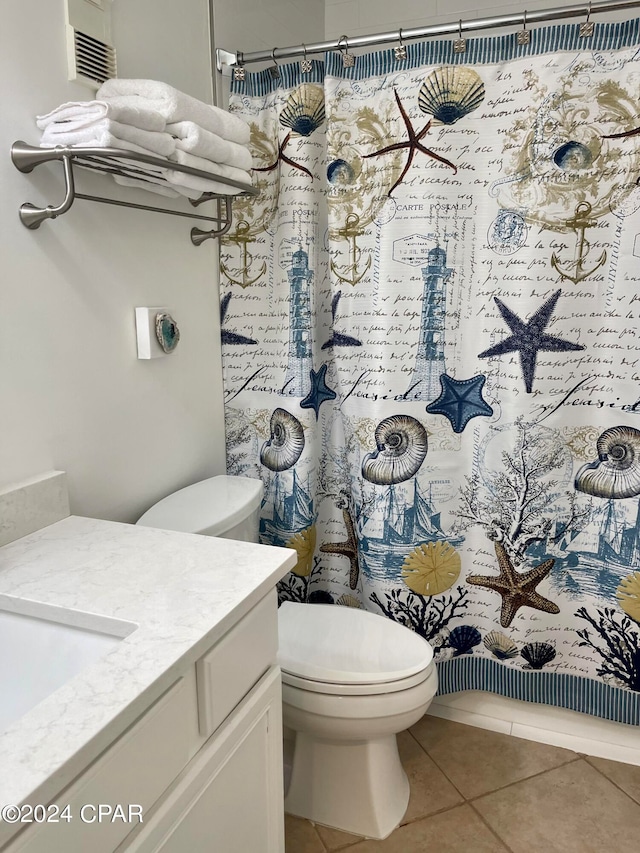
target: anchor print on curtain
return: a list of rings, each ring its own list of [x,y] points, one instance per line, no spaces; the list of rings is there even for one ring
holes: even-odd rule
[[[234,225],[222,244],[221,282],[228,472],[263,478],[265,491],[260,527],[262,542],[296,549],[298,564],[279,586],[281,599],[365,608],[408,626],[435,646],[442,692],[480,688],[535,702],[546,702],[628,723],[640,723],[640,342],[640,26],[634,22],[596,25],[592,37],[580,38],[578,24],[532,30],[530,44],[518,46],[516,36],[467,40],[466,53],[456,54],[451,40],[409,44],[403,57],[392,49],[361,56],[347,69],[336,52],[304,69],[297,62],[235,81],[230,106],[249,122],[259,197],[234,201]]]

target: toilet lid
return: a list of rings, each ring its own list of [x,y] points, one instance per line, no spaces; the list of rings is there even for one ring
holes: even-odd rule
[[[205,533],[211,536],[217,536],[223,534],[260,506],[263,488],[262,481],[251,478],[219,475],[186,487],[169,495],[150,508],[138,521],[138,525],[191,533]]]
[[[278,659],[282,670],[299,677],[332,683],[356,684],[361,683],[375,684],[407,678],[427,668],[433,660],[433,649],[426,640],[407,628],[383,616],[349,607],[331,605],[284,602],[278,611],[279,645]]]

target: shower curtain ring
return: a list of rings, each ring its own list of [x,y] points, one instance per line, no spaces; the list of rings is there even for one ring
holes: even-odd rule
[[[244,81],[246,76],[246,71],[244,65],[241,63],[240,54],[233,68],[233,79],[236,81]]]
[[[466,52],[466,39],[462,35],[462,21],[463,20],[459,19],[458,38],[454,40],[453,45],[453,51],[457,54]]]
[[[312,68],[312,61],[307,58],[306,44],[302,43],[303,51],[303,58],[300,62],[300,68],[302,73],[307,73],[311,72]]]
[[[338,45],[342,55],[343,68],[349,68],[355,66],[355,57],[348,52],[349,47],[348,42],[348,37],[344,35],[339,38]],[[344,50],[341,46],[343,39],[345,43]]]
[[[272,50],[271,55],[272,61],[274,62],[274,66],[270,67],[270,73],[273,78],[280,78],[280,69],[277,61],[275,55],[275,51],[278,49],[274,47]]]
[[[394,48],[395,56],[395,60],[405,60],[407,57],[406,47],[404,45],[402,39],[402,28],[399,28],[398,38],[400,43]]]
[[[579,37],[592,37],[594,30],[594,23],[590,21],[590,16],[591,12],[592,4],[591,0],[589,2],[586,20],[584,23],[580,24],[579,31]]]
[[[517,45],[528,45],[530,42],[530,33],[527,29],[527,12],[528,11],[524,10],[523,17],[523,29],[517,33]]]

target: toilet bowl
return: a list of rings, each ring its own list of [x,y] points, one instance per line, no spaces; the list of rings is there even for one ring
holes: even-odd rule
[[[409,784],[398,755],[396,734],[417,722],[426,711],[437,690],[437,675],[430,644],[414,632],[383,616],[350,607],[284,602],[279,610],[279,661],[282,671],[284,725],[295,733],[290,782],[285,800],[286,812],[355,834],[376,839],[387,837],[400,822],[409,801]],[[139,525],[258,542],[258,518],[263,484],[256,479],[220,475],[189,486],[159,501],[138,520]]]
[[[431,645],[410,630],[382,616],[357,609],[327,605],[284,602],[279,611],[279,657],[283,681],[283,723],[296,733],[290,782],[285,801],[285,811],[322,824],[370,838],[384,838],[396,828],[405,813],[409,798],[409,784],[400,762],[395,735],[417,722],[425,713],[437,690],[437,677]]]

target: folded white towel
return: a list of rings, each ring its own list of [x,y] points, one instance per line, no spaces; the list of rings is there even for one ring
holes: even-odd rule
[[[137,178],[131,178],[120,175],[113,175],[115,182],[123,186],[140,188],[153,193],[167,197],[175,198],[180,197],[181,193],[163,183],[158,183],[152,176]]]
[[[223,177],[246,184],[252,184],[252,176],[247,172],[228,165],[215,163],[180,150],[176,150],[170,159],[182,165],[208,173],[214,177]],[[190,179],[190,182],[176,181],[179,183],[185,183],[186,186],[198,186],[197,182],[205,179],[196,176],[184,175]],[[237,192],[234,188],[227,186],[227,192]],[[202,190],[205,191],[214,191],[212,190]]]
[[[68,129],[73,130],[89,126],[95,122],[107,118],[125,124],[149,131],[163,131],[166,123],[164,117],[148,106],[141,103],[123,104],[112,102],[94,100],[83,102],[68,102],[61,105],[52,111],[44,115],[35,117],[38,128],[43,129],[53,122],[69,122]]]
[[[120,142],[132,143],[142,148],[146,151],[162,157],[168,157],[175,151],[176,141],[173,136],[168,133],[142,130],[131,125],[124,124],[105,118],[87,127],[69,130],[67,122],[54,122],[47,125],[43,131],[40,143],[40,147],[54,147],[58,145],[67,145],[72,146],[81,145],[101,147],[110,146],[113,138],[117,138]]]
[[[249,125],[240,118],[220,109],[202,102],[164,83],[151,80],[127,79],[114,78],[106,81],[98,90],[97,97],[121,106],[138,106],[152,108],[162,115],[168,124],[183,121],[193,121],[201,127],[226,139],[243,145],[248,143],[250,135]]]
[[[230,141],[208,131],[191,121],[184,121],[168,124],[166,130],[176,138],[176,148],[217,163],[229,165],[245,171],[251,170],[253,163],[251,153],[246,147]]]

